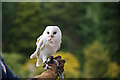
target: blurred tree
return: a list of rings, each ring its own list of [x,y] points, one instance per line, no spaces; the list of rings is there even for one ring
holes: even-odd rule
[[[99,24],[100,28],[99,26],[100,32],[99,41],[101,41],[105,46],[105,47],[109,49],[110,54],[109,54],[112,60],[115,61],[120,64],[120,61],[118,61],[118,57],[120,57],[119,52],[118,46],[119,38],[118,40],[119,36],[118,30],[119,25],[118,25],[120,20],[119,15],[119,11],[118,13],[119,9],[119,3],[106,3],[102,4],[101,2],[101,11],[102,9],[100,16],[101,16],[100,19],[100,26]]]
[[[2,27],[3,25],[2,30],[2,43],[3,51],[6,52],[10,52],[11,51],[10,48],[11,50],[10,46],[11,42],[11,38],[12,36],[8,33],[10,33],[10,29],[13,28],[13,24],[12,26],[14,20],[16,16],[16,11],[17,3],[12,3],[14,2],[9,3],[7,2],[3,2],[2,5]]]
[[[103,76],[112,78],[116,78],[120,76],[117,75],[120,74],[118,64],[114,62],[110,62],[108,66],[108,70],[107,71]]]
[[[36,75],[40,75],[44,70],[43,66],[42,68],[43,65],[39,67],[36,67],[36,61],[38,60],[34,59],[28,59],[21,69],[21,71],[22,75],[21,73],[22,77],[27,78],[25,77],[29,78],[34,77]]]
[[[106,50],[105,51],[104,46],[101,45],[98,41],[94,41],[92,44],[85,48],[84,49],[85,59],[86,59],[84,67],[84,73],[85,77],[90,78],[101,78],[106,76],[103,76],[104,73],[107,72],[108,65],[110,61],[109,55],[108,54],[108,50]]]
[[[43,27],[41,27],[43,22],[42,20],[44,16],[42,15],[42,11],[41,11],[42,9],[40,7],[40,3],[19,3],[19,6],[18,4],[17,9],[16,18],[13,23],[14,27],[10,30],[10,35],[12,35],[11,38],[11,43],[10,41],[11,46],[10,44],[11,51],[15,51],[25,53],[29,53],[29,54],[33,52],[31,51],[33,51],[35,47],[35,43],[37,38],[38,37],[40,36],[42,31],[43,31]],[[40,14],[41,12],[41,16]]]
[[[3,57],[6,64],[13,73],[15,75],[19,77],[22,77],[21,73],[21,69],[26,60],[25,56],[21,54],[15,53],[10,53],[12,54],[7,53],[3,53],[2,56]]]

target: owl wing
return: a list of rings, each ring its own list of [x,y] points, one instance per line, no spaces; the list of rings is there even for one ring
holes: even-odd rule
[[[38,38],[36,43],[38,52],[37,51],[37,55],[38,57],[40,52],[44,47],[46,45],[44,45],[42,36],[41,36]]]
[[[37,37],[37,42],[36,43],[37,47],[35,52],[30,56],[31,60],[32,58],[36,58],[37,57],[38,58],[40,54],[40,52],[44,47],[46,45],[43,44],[43,40],[41,35],[38,39]]]
[[[55,52],[60,49],[62,41],[61,40],[59,44],[58,42],[58,46],[53,46]]]
[[[42,36],[38,37],[37,40],[36,45],[37,45],[42,37]]]
[[[58,49],[60,49],[62,41],[61,40],[58,46]]]

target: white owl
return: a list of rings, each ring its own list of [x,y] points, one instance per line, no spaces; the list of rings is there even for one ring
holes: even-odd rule
[[[42,35],[38,38],[36,43],[37,47],[35,52],[30,56],[31,60],[33,58],[37,58],[37,62],[36,65],[37,67],[41,65],[42,63],[46,64],[47,60],[56,53],[56,51],[60,48],[62,35],[61,31],[58,26],[47,26],[45,30]]]

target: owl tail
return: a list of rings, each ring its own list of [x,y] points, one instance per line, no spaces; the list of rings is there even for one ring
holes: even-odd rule
[[[42,65],[42,59],[41,58],[37,58],[36,68],[37,67],[38,67]]]

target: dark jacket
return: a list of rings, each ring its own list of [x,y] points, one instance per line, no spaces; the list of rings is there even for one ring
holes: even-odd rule
[[[11,79],[18,80],[20,79],[16,76],[14,76],[14,75],[10,69],[9,69],[5,63],[3,58],[2,58],[0,54],[1,59],[0,64],[0,65],[2,68],[2,80],[7,79]]]

